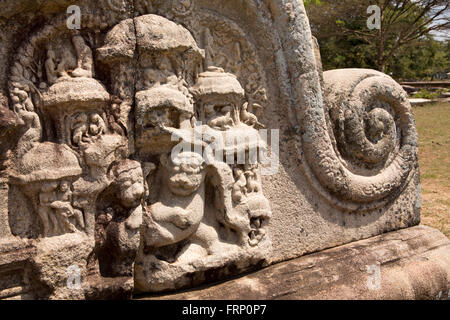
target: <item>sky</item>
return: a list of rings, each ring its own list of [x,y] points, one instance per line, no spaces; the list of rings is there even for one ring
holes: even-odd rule
[[[432,33],[435,39],[441,41],[450,40],[450,30],[445,30],[447,31],[433,32]],[[450,10],[447,10],[447,11],[442,17],[450,18]]]

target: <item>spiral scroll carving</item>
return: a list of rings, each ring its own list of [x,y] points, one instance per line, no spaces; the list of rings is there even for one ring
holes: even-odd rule
[[[314,176],[318,181],[320,191],[335,204],[350,210],[372,209],[379,207],[397,196],[406,185],[417,162],[417,136],[411,107],[406,95],[401,86],[388,76],[373,70],[363,70],[350,69],[346,70],[334,70],[325,73],[324,103],[326,111],[324,115],[316,110],[308,110],[305,114],[303,122],[304,127],[303,144],[305,155]],[[327,119],[328,125],[320,122],[320,118]]]

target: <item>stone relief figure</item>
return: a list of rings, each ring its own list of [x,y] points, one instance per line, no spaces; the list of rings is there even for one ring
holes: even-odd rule
[[[60,229],[64,233],[76,232],[75,224],[73,224],[68,220],[71,218],[75,218],[75,211],[72,205],[72,200],[69,182],[62,180],[57,188],[58,195],[53,199],[50,198],[52,202],[48,205],[54,211],[58,221],[58,226],[55,231]],[[84,227],[83,218],[78,215],[76,221],[82,229]]]
[[[72,122],[71,128],[72,132],[72,140],[75,146],[76,145],[80,145],[80,143],[84,142],[88,142],[87,138],[88,128],[88,116],[84,113],[82,113],[76,116],[75,116]]]
[[[17,157],[19,158],[33,146],[37,142],[41,139],[42,133],[42,126],[39,117],[35,111],[34,105],[30,97],[30,85],[22,85],[18,84],[12,91],[12,100],[14,104],[14,110],[25,127],[21,130],[25,131],[19,140],[17,148]]]
[[[177,75],[173,72],[170,60],[167,56],[163,54],[156,59],[156,68],[148,68],[144,70],[144,86],[148,88],[155,86],[166,84],[171,84],[176,86],[179,81]]]
[[[248,111],[248,102],[245,102],[243,106],[240,114],[241,120],[246,124],[253,127],[257,128],[264,128],[265,126],[258,122],[256,115]]]
[[[38,213],[43,227],[42,233],[45,238],[47,236],[51,233],[56,233],[56,231],[58,224],[56,217],[53,213],[51,209],[51,205],[53,201],[56,197],[55,191],[57,187],[57,183],[53,182],[54,183],[46,183],[42,185],[41,193],[40,191],[39,196],[39,201],[40,205],[38,209]],[[52,230],[50,230],[50,222],[51,224]]]
[[[63,50],[60,52],[61,56],[59,63],[57,67],[57,74],[58,78],[70,78],[74,69],[76,68],[77,64],[77,59],[73,53],[72,52],[71,48],[66,48],[68,49]]]
[[[243,99],[244,92],[240,84],[234,80],[232,75],[225,73],[223,69],[215,67],[209,67],[206,72],[201,74],[198,82],[190,89],[196,99],[199,106],[200,120],[212,128],[217,130],[226,131],[231,129],[237,125],[239,121],[239,117],[238,113]]]
[[[72,183],[81,175],[82,171],[77,158],[73,151],[65,146],[46,142],[37,144],[34,148],[27,152],[17,164],[12,175],[13,183],[19,185],[30,200],[39,216],[42,227],[39,233],[42,237],[47,237],[76,232],[84,229],[84,223],[82,213],[74,209],[71,188]]]
[[[80,35],[76,35],[72,37],[72,42],[74,46],[75,50],[77,54],[77,68],[72,72],[72,76],[77,77],[86,77],[91,78],[94,76],[93,71],[93,59],[92,52],[89,46],[87,46],[82,36]]]
[[[51,157],[60,147],[67,154],[66,147],[73,147],[77,165],[82,171],[77,173],[78,178],[73,180],[47,178],[40,182],[36,181],[32,185],[40,183],[44,185],[42,191],[35,195],[34,187],[23,186],[24,192],[39,203],[37,208],[43,228],[41,235],[50,237],[80,231],[92,233],[94,229],[92,203],[97,195],[109,185],[106,173],[110,164],[116,160],[115,151],[123,146],[123,138],[110,132],[106,124],[104,110],[111,101],[110,96],[103,85],[93,78],[94,72],[94,63],[91,49],[80,34],[57,37],[57,44],[44,46],[46,54],[42,64],[47,76],[40,81],[35,76],[33,81],[40,82],[39,89],[25,77],[27,66],[18,64],[11,78],[12,98],[16,103],[15,107],[16,111],[24,121],[28,131],[22,138],[24,146],[17,148],[15,153],[18,160],[14,176],[22,175],[27,165],[26,160],[36,155],[36,150],[45,146]],[[28,56],[36,50],[33,41],[55,38],[52,32],[61,32],[56,28],[49,27],[37,34],[21,53]],[[42,142],[42,123],[45,124],[46,139],[56,143],[56,150],[51,150],[48,142]],[[32,59],[21,56],[18,61],[28,63],[31,70]],[[35,109],[35,103],[39,106],[39,116]],[[69,163],[70,168],[75,167]],[[86,206],[86,202],[92,202]]]
[[[171,140],[171,134],[169,128],[183,129],[191,128],[191,119],[194,115],[194,110],[193,105],[188,96],[179,90],[177,86],[166,84],[167,85],[155,86],[150,89],[138,92],[136,95],[136,102],[137,106],[135,114],[136,118],[136,146],[141,154],[154,153],[169,152],[176,142]]]
[[[49,85],[52,85],[57,79],[57,69],[56,56],[55,52],[51,49],[48,49],[47,54],[47,58],[45,62],[45,68],[47,77],[47,81]]]
[[[204,64],[205,68],[207,68],[214,65],[214,61],[212,45],[214,41],[214,39],[211,34],[210,28],[206,28],[203,34],[203,46],[205,49],[205,60]]]
[[[96,251],[99,258],[100,268],[103,276],[129,276],[133,273],[132,269],[139,243],[140,237],[139,229],[142,223],[142,201],[144,193],[144,182],[142,169],[140,163],[132,160],[124,160],[116,165],[111,172],[112,178],[112,182],[109,188],[102,193],[97,201],[97,207],[99,212],[97,217],[96,232],[97,247]]]
[[[197,83],[190,89],[196,100],[201,119],[206,119],[206,126],[219,131],[225,135],[223,150],[231,149],[233,153],[240,153],[245,154],[245,165],[236,165],[223,171],[231,182],[224,185],[224,179],[216,179],[216,185],[221,185],[226,191],[216,193],[216,207],[226,211],[224,223],[239,234],[239,242],[257,244],[263,237],[264,232],[260,232],[262,237],[254,238],[251,229],[251,217],[247,221],[246,216],[254,211],[252,207],[253,200],[260,201],[266,204],[263,210],[256,209],[261,215],[261,228],[267,224],[271,215],[270,207],[262,192],[257,163],[250,163],[249,154],[252,147],[251,142],[247,142],[240,139],[244,131],[248,137],[257,135],[255,128],[245,123],[240,116],[245,107],[245,99],[244,90],[234,75],[224,72],[222,68],[209,67],[207,71],[200,74]],[[232,120],[227,127],[214,127],[211,123],[208,110],[212,106],[220,110],[224,105],[228,112],[228,118]]]
[[[235,168],[234,171],[235,182],[233,186],[233,201],[237,203],[240,203],[243,198],[247,193],[247,180],[246,176],[244,172],[245,171],[240,168]]]
[[[203,158],[199,155],[195,153],[181,153],[174,160],[164,153],[161,157],[162,179],[162,184],[160,194],[160,201],[147,208],[148,212],[147,218],[144,222],[145,230],[143,237],[145,245],[157,248],[177,243],[191,236],[198,228],[203,218],[204,210],[204,190],[205,167]]]
[[[99,114],[93,113],[95,114],[91,114],[90,119],[90,125],[89,130],[90,128],[90,133],[94,136],[96,136],[101,135],[106,133],[106,128],[105,121],[101,118]]]
[[[47,48],[46,59],[44,63],[47,83],[43,82],[39,86],[43,88],[53,85],[59,78],[82,77],[91,78],[94,76],[93,71],[94,64],[92,51],[81,35],[76,34],[71,37],[71,39],[63,42],[58,46],[53,45],[52,47]]]
[[[142,245],[137,255],[136,272],[137,286],[153,291],[155,287],[167,288],[173,285],[167,275],[149,274],[148,264],[155,263],[163,269],[173,270],[181,278],[185,276],[190,263],[206,258],[211,262],[205,264],[205,268],[213,266],[228,248],[237,254],[263,257],[268,252],[269,240],[262,235],[270,216],[270,205],[262,209],[252,205],[253,195],[264,197],[253,169],[242,168],[241,188],[252,195],[238,209],[233,202],[233,169],[225,163],[206,164],[203,158],[190,152],[183,152],[172,158],[171,151],[179,142],[172,139],[173,133],[190,143],[195,131],[195,119],[202,121],[205,129],[242,136],[242,131],[255,129],[240,120],[244,97],[244,90],[235,77],[219,68],[211,67],[199,76],[198,72],[203,64],[204,53],[186,29],[166,19],[153,15],[146,15],[135,19],[141,71],[138,78],[135,96],[136,106],[134,113],[136,160],[144,164],[151,160],[155,165],[154,174],[144,174],[146,185],[146,205],[143,210]],[[132,58],[127,52],[133,46],[115,36],[129,31],[128,23],[122,22],[107,34],[105,46],[97,50],[103,62],[118,61],[119,66],[126,66]],[[250,254],[245,251],[258,246],[265,248]],[[183,164],[182,158],[198,159],[191,163]],[[223,146],[223,148],[235,149],[234,145]],[[248,146],[240,145],[244,154]],[[228,239],[229,245],[219,239]],[[194,142],[205,147],[204,142]],[[207,192],[207,186],[214,186]]]
[[[257,165],[247,164],[243,166],[245,171],[244,175],[245,175],[247,183],[246,185],[247,191],[247,193],[258,192],[260,187],[259,188],[259,184],[257,180]]]
[[[126,2],[120,1],[120,9],[106,13],[107,21],[96,11],[83,17],[81,31],[67,30],[66,14],[49,19],[48,24],[34,31],[15,52],[8,67],[11,110],[17,118],[18,141],[6,155],[4,184],[0,188],[6,220],[11,238],[31,245],[36,253],[26,262],[37,274],[37,293],[60,298],[80,298],[117,286],[125,291],[154,292],[179,289],[222,278],[285,257],[272,250],[271,234],[279,228],[290,237],[273,242],[277,248],[300,244],[299,254],[328,246],[333,239],[322,234],[309,244],[314,228],[304,226],[326,220],[326,229],[341,236],[341,223],[351,220],[356,227],[342,235],[342,242],[414,223],[418,211],[413,181],[417,180],[417,139],[411,107],[403,90],[391,78],[376,71],[364,70],[332,71],[323,76],[323,91],[309,49],[310,30],[297,30],[305,25],[290,24],[289,34],[277,28],[259,29],[257,22],[246,21],[247,31],[240,22],[219,12],[208,3],[183,0],[157,1],[135,0],[135,15],[128,15]],[[290,159],[280,159],[284,170],[273,179],[262,177],[260,158],[250,156],[260,143],[241,139],[255,136],[266,124],[289,133],[282,139]],[[80,265],[84,288],[76,292],[67,290],[65,271],[73,264]],[[271,9],[259,1],[236,16],[251,12],[265,21],[276,11],[284,18],[285,10],[275,10],[278,2],[273,0]],[[297,198],[284,216],[285,200],[276,198],[291,187]],[[388,226],[393,213],[388,210],[408,212]],[[206,150],[213,145],[224,156],[210,157]],[[295,32],[306,44],[303,50],[297,50],[300,42],[291,38]],[[180,144],[187,148],[171,154]],[[277,210],[277,218],[272,220],[272,210]],[[51,270],[47,261],[52,261],[56,267]],[[398,201],[392,209],[385,204]],[[268,232],[271,220],[276,224]],[[7,101],[0,92],[0,102]],[[398,198],[408,188],[408,194]]]
[[[98,113],[92,113],[90,114],[85,112],[77,114],[72,117],[70,128],[71,130],[71,140],[74,145],[78,146],[83,143],[88,143],[92,141],[96,137],[98,137],[107,133],[107,129],[105,121]]]

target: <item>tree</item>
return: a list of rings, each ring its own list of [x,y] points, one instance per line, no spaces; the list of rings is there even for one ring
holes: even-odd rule
[[[450,2],[446,0],[330,0],[322,0],[318,3],[310,3],[307,7],[313,31],[319,41],[332,38],[343,39],[353,41],[359,41],[366,45],[364,53],[367,59],[373,62],[378,70],[386,73],[388,64],[401,49],[417,40],[424,39],[434,31],[450,31]],[[379,29],[369,30],[367,23],[369,16],[366,9],[375,4],[380,8]]]
[[[411,80],[415,79],[420,80],[431,80],[434,75],[438,73],[445,73],[450,71],[450,64],[448,43],[434,40],[431,36],[426,38],[418,40],[414,42],[414,46],[405,46],[399,49],[399,51],[393,58],[390,67],[395,78],[405,80]]]

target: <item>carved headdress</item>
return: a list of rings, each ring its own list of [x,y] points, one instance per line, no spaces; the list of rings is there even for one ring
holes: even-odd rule
[[[33,148],[20,159],[11,173],[11,182],[18,184],[26,184],[34,182],[47,181],[54,181],[62,179],[71,179],[81,175],[83,173],[76,155],[68,146],[60,144],[56,144],[49,142],[35,144]]]
[[[98,54],[100,60],[106,63],[112,63],[118,60],[129,60],[133,59],[137,49],[140,57],[155,53],[178,53],[182,55],[184,60],[200,65],[204,56],[204,50],[199,48],[189,31],[182,26],[160,16],[149,14],[132,19],[128,19],[123,21],[114,27],[108,34],[105,41],[105,45],[97,50]]]
[[[214,67],[209,67],[206,72],[200,74],[196,84],[190,88],[191,93],[195,96],[196,99],[201,99],[208,96],[213,96],[228,97],[240,101],[245,97],[245,92],[235,75],[225,72],[222,68]]]

